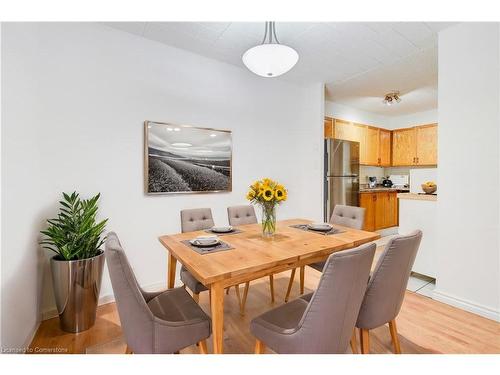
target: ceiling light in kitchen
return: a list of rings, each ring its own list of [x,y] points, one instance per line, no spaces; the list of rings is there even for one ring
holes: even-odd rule
[[[392,104],[400,103],[401,101],[400,92],[398,91],[394,91],[385,95],[385,97],[383,101],[383,103],[389,106],[394,105]]]
[[[292,48],[288,46],[280,44],[276,36],[275,26],[275,22],[266,22],[264,39],[260,45],[251,48],[246,51],[242,57],[243,62],[248,69],[259,76],[266,77],[277,77],[287,72],[293,68],[299,59],[298,53]]]

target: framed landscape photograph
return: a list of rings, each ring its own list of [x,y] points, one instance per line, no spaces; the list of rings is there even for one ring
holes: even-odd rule
[[[192,126],[146,121],[144,126],[145,130],[145,189],[148,194],[195,193],[218,192],[230,192],[232,188],[232,140],[230,131],[196,127]]]

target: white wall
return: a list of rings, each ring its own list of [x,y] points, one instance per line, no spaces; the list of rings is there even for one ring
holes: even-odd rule
[[[399,116],[386,116],[367,111],[362,110],[342,104],[329,101],[325,101],[325,115],[336,118],[368,125],[371,125],[391,130],[395,129],[415,126],[425,124],[435,123],[438,122],[438,110],[436,109]]]
[[[389,125],[389,119],[385,116],[366,111],[352,107],[348,106],[342,104],[329,101],[325,101],[325,115],[328,116],[348,121],[385,128]]]
[[[318,220],[322,217],[322,164],[323,86],[299,87],[279,80],[260,78],[243,69],[208,59],[100,25],[92,24],[32,24],[5,24],[2,35],[3,60],[2,105],[2,232],[2,346],[19,346],[27,340],[41,310],[46,311],[54,307],[47,255],[41,253],[37,243],[45,218],[55,215],[60,192],[77,190],[86,197],[101,191],[101,215],[109,218],[108,229],[118,232],[141,285],[158,285],[166,280],[166,253],[157,240],[157,236],[180,231],[179,209],[195,207],[212,207],[216,223],[225,223],[227,205],[244,203],[246,188],[254,179],[267,176],[280,180],[289,190],[289,200],[278,210],[278,218],[307,217]],[[162,196],[145,196],[143,189],[143,120],[154,120],[233,130],[233,193]],[[112,294],[107,272],[103,281],[101,296]],[[45,288],[39,297],[42,276]]]
[[[439,165],[438,228],[439,266],[435,298],[500,321],[500,275],[499,242],[500,222],[499,218],[500,172],[500,141],[499,124],[500,95],[499,58],[500,51],[499,28],[497,23],[463,23],[445,30],[439,34]]]
[[[396,116],[388,117],[388,125],[390,129],[395,129],[429,124],[438,122],[438,112],[437,108],[432,110],[424,111],[406,115],[400,116]]]

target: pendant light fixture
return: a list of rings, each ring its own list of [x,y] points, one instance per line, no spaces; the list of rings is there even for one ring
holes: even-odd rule
[[[293,68],[299,59],[298,53],[292,48],[288,46],[280,44],[276,36],[275,26],[275,22],[266,22],[265,27],[265,34],[261,45],[256,46],[249,49],[243,54],[242,58],[243,62],[248,69],[259,76],[266,77],[277,77],[287,72]]]

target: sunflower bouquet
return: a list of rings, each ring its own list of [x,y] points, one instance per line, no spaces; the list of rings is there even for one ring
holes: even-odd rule
[[[246,197],[252,204],[259,204],[262,208],[262,225],[263,235],[270,238],[274,233],[276,229],[276,206],[287,199],[287,191],[284,186],[275,181],[265,177],[264,179],[256,181],[251,185],[247,194]]]

